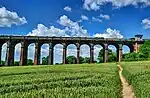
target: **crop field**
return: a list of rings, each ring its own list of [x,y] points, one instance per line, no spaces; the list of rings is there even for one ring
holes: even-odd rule
[[[133,86],[135,94],[137,97],[138,98],[150,98],[150,62],[148,61],[144,61],[142,62],[138,62],[126,63],[122,63],[123,68],[124,70],[123,69],[123,74],[131,85]]]
[[[96,64],[90,65],[86,64],[80,65],[70,65],[50,66],[37,66],[17,67],[4,67],[0,68],[0,98],[84,98],[82,97],[91,98],[120,98],[120,93],[121,89],[120,85],[120,81],[118,73],[118,69],[116,65],[117,64],[111,63],[109,64]],[[150,85],[150,80],[149,83]]]

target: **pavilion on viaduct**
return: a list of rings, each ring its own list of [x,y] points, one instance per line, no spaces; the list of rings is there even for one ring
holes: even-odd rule
[[[123,45],[127,45],[130,49],[130,52],[138,52],[139,50],[140,45],[144,43],[144,41],[146,40],[142,39],[142,35],[136,35],[135,38],[127,39],[109,38],[98,38],[80,37],[52,37],[44,36],[46,37],[40,36],[2,36],[1,34],[0,39],[0,51],[3,51],[2,50],[2,45],[5,43],[7,43],[7,49],[6,56],[5,65],[14,65],[14,55],[15,45],[19,43],[21,43],[21,50],[20,61],[19,65],[26,65],[27,63],[27,55],[28,47],[31,43],[35,43],[35,48],[34,61],[34,65],[39,65],[40,63],[40,56],[41,46],[46,43],[50,44],[49,45],[49,53],[48,64],[51,65],[53,64],[53,50],[55,45],[58,44],[62,44],[63,46],[63,64],[66,64],[66,49],[69,44],[73,44],[76,45],[77,49],[77,64],[79,64],[80,48],[81,45],[86,44],[90,47],[90,63],[93,63],[94,59],[94,45],[100,45],[103,47],[104,53],[103,59],[106,64],[108,61],[108,45],[113,45],[116,47],[117,51],[118,62],[120,62],[122,58],[122,47]],[[0,62],[1,60],[1,52],[0,53]]]

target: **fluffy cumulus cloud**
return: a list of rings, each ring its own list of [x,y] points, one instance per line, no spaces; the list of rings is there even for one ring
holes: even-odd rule
[[[81,26],[80,26],[78,22],[75,22],[71,20],[65,15],[61,16],[58,22],[59,24],[65,27],[66,34],[68,34],[70,36],[76,36],[80,37],[85,36],[89,36],[88,33],[88,31]]]
[[[142,6],[149,6],[150,4],[150,0],[83,0],[84,2],[84,3],[83,7],[87,10],[95,10],[95,11],[99,10],[101,6],[106,4],[107,3],[111,3],[113,7],[114,6],[116,8],[118,8],[130,5],[136,6],[136,7],[140,4],[142,4]]]
[[[111,38],[123,38],[123,35],[121,35],[120,31],[115,29],[108,28],[104,33],[98,33],[94,35],[94,37],[98,37]]]
[[[3,8],[0,8],[0,27],[11,27],[13,25],[21,25],[27,23],[27,21],[25,17],[19,17],[17,13],[15,12],[8,11],[5,7],[1,7]]]
[[[70,12],[72,11],[72,8],[68,6],[67,5],[64,9],[65,11]]]
[[[90,19],[86,16],[84,15],[81,15],[81,19],[84,20],[88,20]]]
[[[103,19],[109,20],[110,18],[110,16],[108,15],[99,14],[101,15],[99,17]]]
[[[144,29],[149,29],[150,27],[150,19],[147,19],[147,18],[141,21],[143,22],[140,24],[142,24]]]
[[[82,29],[84,28],[78,24],[80,23],[76,22],[74,22],[71,20],[65,15],[63,15],[63,17],[62,15],[58,21],[58,23],[64,27],[64,29],[60,29],[53,26],[47,27],[46,26],[42,24],[38,24],[37,28],[33,30],[26,35],[31,36],[57,36],[57,37],[61,36],[65,37],[74,36],[74,37],[77,36],[75,37],[89,36],[87,31],[86,29]]]
[[[50,26],[49,28],[42,24],[38,24],[37,28],[33,30],[31,31],[33,32],[30,32],[26,35],[29,36],[59,36],[57,37],[62,36],[69,36],[67,35],[66,35],[65,30],[62,30],[58,28],[53,27],[55,26]]]

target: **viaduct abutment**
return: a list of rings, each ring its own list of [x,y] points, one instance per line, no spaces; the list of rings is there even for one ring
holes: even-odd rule
[[[108,47],[109,45],[113,45],[115,46],[117,50],[117,55],[118,61],[119,63],[122,59],[122,49],[123,45],[127,45],[130,49],[130,52],[135,52],[137,53],[139,51],[140,45],[144,43],[144,40],[140,39],[126,39],[108,38],[98,38],[80,37],[55,37],[31,36],[0,36],[0,60],[1,62],[2,46],[5,43],[7,43],[7,49],[6,56],[5,65],[10,66],[10,65],[14,65],[14,55],[15,45],[19,43],[21,43],[21,50],[19,66],[26,65],[27,63],[27,55],[28,47],[31,43],[35,43],[35,50],[34,61],[34,65],[39,65],[40,63],[40,56],[41,46],[46,43],[49,44],[49,50],[48,63],[49,65],[53,65],[53,61],[54,47],[56,44],[62,44],[63,46],[63,52],[62,63],[65,64],[67,63],[66,60],[67,46],[71,44],[72,44],[76,45],[77,49],[77,64],[81,63],[80,62],[79,57],[80,59],[80,46],[84,44],[87,44],[90,48],[90,63],[93,63],[94,61],[94,45],[100,45],[102,46],[104,51],[103,60],[104,60],[103,62],[107,63],[108,61]]]

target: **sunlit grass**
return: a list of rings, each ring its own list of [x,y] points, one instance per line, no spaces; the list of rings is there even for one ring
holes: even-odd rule
[[[18,98],[22,97],[27,98],[31,97],[36,98],[40,98],[42,97],[47,98],[51,97],[62,98],[71,97],[76,98],[87,97],[92,98],[90,97],[105,98],[119,98],[120,96],[120,82],[118,73],[118,69],[115,63],[109,63],[107,64],[92,64],[66,65],[62,65],[46,66],[48,65],[40,66],[33,66],[13,67],[4,67],[0,68],[0,97],[14,98]]]

